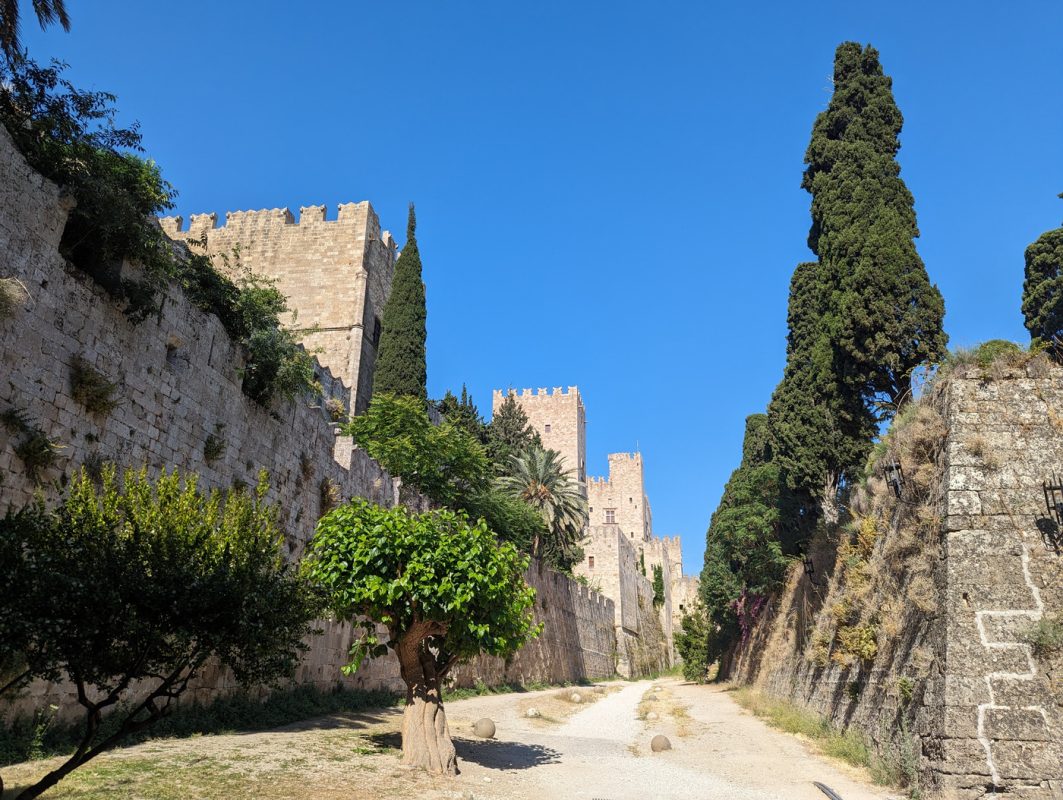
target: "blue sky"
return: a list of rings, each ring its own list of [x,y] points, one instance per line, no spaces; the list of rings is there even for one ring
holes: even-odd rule
[[[809,196],[798,187],[813,117],[828,102],[833,48],[849,38],[878,47],[906,120],[900,162],[920,215],[919,250],[944,296],[952,345],[965,346],[993,337],[1026,341],[1020,310],[1024,247],[1063,219],[1063,128],[1063,11],[1056,0],[860,3],[559,2],[285,2],[234,0],[174,4],[71,0],[72,32],[25,25],[24,38],[34,57],[68,60],[76,83],[117,93],[124,120],[140,120],[148,151],[180,191],[177,213],[320,204],[369,199],[388,228],[402,236],[407,201],[416,201],[429,310],[429,391],[434,397],[466,383],[483,411],[489,411],[491,388],[579,385],[588,407],[588,472],[604,474],[606,452],[642,449],[657,533],[683,536],[686,572],[700,571],[706,523],[739,456],[744,416],[764,409],[784,366],[786,289],[794,264],[806,259]]]

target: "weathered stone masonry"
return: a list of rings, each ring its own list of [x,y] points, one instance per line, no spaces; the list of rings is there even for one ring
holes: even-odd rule
[[[243,358],[217,318],[191,306],[176,287],[171,287],[158,315],[134,327],[114,302],[83,274],[66,264],[57,251],[68,209],[58,188],[31,170],[0,127],[0,277],[15,277],[28,289],[26,302],[0,324],[0,411],[17,407],[63,447],[56,465],[42,474],[42,486],[34,486],[13,449],[17,439],[0,425],[0,513],[29,502],[38,489],[51,501],[59,498],[65,480],[81,465],[113,461],[121,467],[147,467],[151,473],[173,468],[199,473],[202,488],[228,487],[239,481],[253,485],[261,468],[270,472],[270,500],[278,505],[290,556],[299,557],[331,493],[342,499],[359,495],[386,506],[398,502],[397,486],[386,472],[346,437],[340,437],[319,397],[261,408],[243,395],[239,373]],[[524,679],[547,682],[606,677],[612,674],[613,603],[563,577],[532,568],[527,579],[540,592],[535,615],[547,623],[542,636],[508,662],[485,658],[459,669],[455,677],[462,682]],[[393,656],[369,662],[352,677],[343,679],[338,668],[346,662],[353,631],[348,624],[323,623],[296,675],[296,681],[328,688],[340,683],[358,688],[399,688],[398,666]],[[79,355],[117,384],[117,406],[108,415],[90,415],[71,397],[70,366]],[[53,703],[66,712],[74,703],[71,685],[39,682],[0,709],[4,719]],[[209,669],[189,692],[186,699],[204,702],[235,687],[230,675]],[[351,404],[350,390],[326,368],[317,369],[326,396]],[[211,434],[224,444],[221,454],[208,461],[203,446]],[[369,213],[368,205],[348,206],[346,214]],[[319,221],[310,227],[343,226]],[[368,307],[383,303],[378,296]]]

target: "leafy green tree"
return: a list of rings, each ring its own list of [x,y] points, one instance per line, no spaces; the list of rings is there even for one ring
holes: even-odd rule
[[[490,466],[483,448],[465,429],[448,420],[437,426],[432,425],[423,401],[419,398],[381,393],[374,396],[366,413],[351,420],[344,428],[345,433],[353,436],[356,443],[393,475],[401,478],[437,503],[452,507],[460,507],[467,497],[487,490],[490,479]]]
[[[232,490],[226,495],[199,492],[194,474],[182,480],[176,471],[151,481],[144,471],[126,473],[120,488],[113,467],[107,467],[98,488],[84,471],[74,478],[63,504],[53,513],[38,505],[9,513],[0,522],[0,572],[17,577],[18,594],[0,590],[0,660],[20,663],[21,671],[7,685],[12,689],[33,678],[72,680],[84,713],[84,733],[72,756],[18,796],[35,798],[75,769],[128,736],[165,717],[209,659],[229,668],[244,686],[289,677],[300,660],[316,609],[305,582],[283,557],[275,509],[264,502],[267,486],[264,472],[255,493]],[[101,730],[102,715],[109,711],[110,727]],[[140,684],[134,698],[129,687]]]
[[[577,482],[572,479],[572,472],[563,470],[562,459],[558,451],[533,448],[510,457],[509,473],[495,478],[495,486],[504,493],[529,505],[539,513],[548,531],[546,539],[537,538],[532,542],[531,554],[535,559],[549,552],[556,557],[575,556],[584,537],[583,531],[587,520],[587,502]]]
[[[448,390],[441,401],[435,404],[438,411],[449,421],[462,428],[483,445],[488,445],[487,427],[465,385],[463,383],[460,399]]]
[[[756,444],[763,441],[763,415],[754,415],[747,419],[745,457],[728,481],[719,505],[712,516],[706,539],[705,560],[701,578],[701,599],[710,624],[716,633],[709,639],[709,658],[714,661],[735,642],[740,632],[741,601],[747,597],[764,597],[777,588],[783,577],[787,563],[779,538],[783,485],[779,467],[773,462],[762,462],[765,450]]]
[[[8,62],[15,62],[23,58],[23,54],[20,39],[20,0],[0,0],[0,48]],[[65,7],[65,0],[33,0],[33,10],[42,29],[57,23],[67,32],[70,28],[70,20]]]
[[[1022,307],[1026,325],[1035,344],[1057,342],[1063,335],[1063,226],[1045,233],[1025,250],[1025,277]]]
[[[322,517],[305,561],[308,575],[321,587],[335,616],[365,626],[365,635],[353,646],[348,671],[355,670],[364,658],[384,656],[390,648],[396,654],[407,690],[402,729],[403,764],[422,767],[430,772],[453,775],[457,773],[457,759],[448,728],[441,695],[442,682],[454,664],[483,652],[502,657],[514,652],[539,631],[530,617],[535,596],[522,577],[528,562],[509,544],[500,544],[482,522],[470,525],[466,516],[445,510],[416,515],[399,506],[388,510],[357,499]],[[387,641],[378,640],[376,625],[387,628]]]
[[[708,659],[709,643],[711,633],[708,618],[700,601],[695,601],[692,607],[683,614],[680,624],[680,630],[674,634],[675,647],[682,661],[682,673],[685,680],[706,683],[710,663]]]
[[[379,348],[375,369],[373,392],[414,397],[427,402],[426,333],[426,301],[421,262],[416,237],[416,218],[412,202],[410,206],[406,243],[395,265],[391,293],[385,305]]]
[[[827,109],[817,116],[806,155],[802,186],[812,194],[812,223],[808,244],[820,259],[820,291],[832,306],[826,320],[831,340],[842,360],[835,373],[844,382],[860,389],[868,403],[884,399],[893,410],[910,398],[913,373],[922,364],[937,361],[946,354],[947,338],[943,330],[944,303],[939,291],[931,283],[913,242],[919,236],[913,198],[901,177],[896,158],[903,118],[893,96],[891,79],[883,73],[877,50],[847,41],[837,48],[834,65],[834,91]]]
[[[530,424],[527,416],[517,401],[514,394],[510,391],[494,414],[487,431],[487,447],[488,453],[498,472],[505,474],[509,467],[513,455],[535,448],[543,448],[539,434]]]

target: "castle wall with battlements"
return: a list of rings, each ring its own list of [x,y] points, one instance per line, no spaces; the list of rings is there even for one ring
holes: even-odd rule
[[[498,390],[493,391],[492,406],[493,412],[497,410],[508,394],[512,394],[528,418],[533,428],[539,432],[544,448],[555,450],[563,457],[566,469],[572,471],[580,483],[586,482],[586,418],[585,409],[578,388],[571,385],[566,391],[557,386],[549,393],[546,388],[502,391]]]
[[[244,269],[275,280],[291,307],[284,323],[301,331],[303,344],[352,389],[352,413],[360,413],[369,406],[383,308],[390,293],[397,248],[389,232],[381,230],[378,217],[368,202],[339,204],[335,220],[326,220],[326,206],[301,207],[298,223],[288,208],[229,212],[219,227],[216,213],[192,215],[186,231],[181,217],[163,217],[159,224],[172,239],[186,241],[214,256],[214,263],[237,280]]]
[[[618,524],[635,542],[646,542],[652,535],[652,513],[644,488],[643,460],[640,453],[613,453],[608,455],[609,474],[607,478],[593,477],[588,481],[587,488],[590,521],[592,525],[611,523]]]

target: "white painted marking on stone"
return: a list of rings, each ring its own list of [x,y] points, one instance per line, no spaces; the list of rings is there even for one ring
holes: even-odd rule
[[[1027,673],[991,672],[984,676],[990,699],[989,703],[979,704],[977,708],[977,737],[984,749],[993,784],[997,786],[1001,784],[999,773],[992,754],[992,746],[984,727],[986,710],[1008,710],[1014,707],[997,704],[993,687],[993,679],[1006,680],[1032,681],[1038,673],[1030,644],[1023,642],[990,642],[983,621],[985,617],[1028,617],[1032,622],[1041,619],[1044,613],[1044,605],[1039,590],[1033,582],[1029,568],[1030,556],[1028,547],[1022,541],[1022,563],[1024,580],[1033,597],[1035,608],[1028,610],[997,610],[975,612],[976,623],[982,645],[988,649],[1011,650],[1020,650],[1024,652],[1030,669]],[[1047,725],[1048,717],[1044,706],[1021,706],[1022,710],[1035,711],[1039,712]]]

